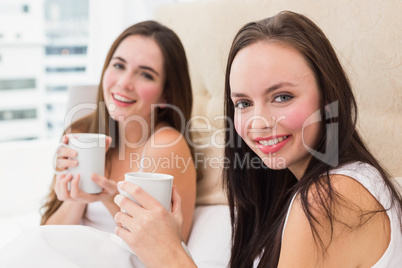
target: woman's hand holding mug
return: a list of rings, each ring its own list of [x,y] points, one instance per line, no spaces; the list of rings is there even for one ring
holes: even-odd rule
[[[74,158],[77,156],[77,151],[65,146],[59,146],[56,152],[55,162],[54,165],[54,169],[59,172],[64,171],[70,167],[74,167],[78,165],[78,161]],[[68,145],[69,139],[68,135],[63,135],[61,144]]]
[[[56,153],[55,164],[56,181],[54,187],[55,192],[59,200],[65,201],[69,200],[87,203],[98,201],[112,200],[117,193],[117,189],[116,182],[103,177],[104,172],[105,154],[111,143],[112,139],[103,134],[75,133],[63,135],[62,141]]]
[[[116,234],[123,239],[132,250],[147,267],[160,267],[164,266],[185,267],[196,267],[192,260],[186,247],[182,241],[182,234],[183,218],[181,206],[181,199],[175,186],[173,186],[171,202],[172,202],[171,210],[169,211],[154,197],[138,186],[126,181],[124,182],[119,182],[119,189],[135,198],[136,202],[122,194],[115,196],[115,203],[125,212],[120,212],[115,215],[115,221],[118,226],[115,230]]]

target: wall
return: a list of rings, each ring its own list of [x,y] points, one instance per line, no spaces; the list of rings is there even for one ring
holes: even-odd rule
[[[402,176],[402,144],[400,140],[402,129],[402,22],[400,18],[402,2],[398,0],[381,1],[377,0],[325,0],[321,1],[297,0],[202,0],[192,3],[185,3],[157,9],[156,18],[177,32],[185,47],[189,60],[195,99],[194,115],[207,115],[216,129],[222,126],[223,120],[212,120],[223,113],[223,89],[227,54],[236,31],[247,22],[271,16],[282,10],[292,10],[306,15],[319,25],[332,43],[340,59],[348,74],[354,89],[360,111],[358,128],[372,151],[378,157],[393,176]]]

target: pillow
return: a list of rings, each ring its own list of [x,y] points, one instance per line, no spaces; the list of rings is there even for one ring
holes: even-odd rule
[[[224,150],[220,144],[222,144],[222,139],[212,135],[207,138],[202,138],[195,139],[194,156],[194,160],[197,173],[197,190],[196,205],[206,205],[227,204],[227,197],[223,187],[222,171],[225,163],[224,160]],[[215,141],[210,139],[216,139]]]
[[[187,244],[187,247],[193,259],[199,268],[216,268],[227,267],[230,259],[231,247],[231,229],[229,207],[226,205],[212,205],[208,206],[197,206],[195,210],[193,226],[189,240]]]

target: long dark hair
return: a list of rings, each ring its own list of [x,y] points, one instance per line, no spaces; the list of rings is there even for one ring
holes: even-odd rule
[[[129,36],[136,35],[152,38],[158,45],[161,50],[163,57],[165,77],[166,77],[163,92],[165,98],[168,104],[179,109],[179,112],[170,108],[158,108],[157,115],[157,122],[164,122],[182,133],[186,126],[191,114],[193,100],[192,97],[192,90],[188,67],[188,64],[184,48],[178,36],[172,30],[161,24],[155,21],[145,21],[133,25],[128,28],[119,35],[112,45],[107,55],[103,68],[98,90],[97,103],[97,107],[95,111],[87,116],[72,123],[66,130],[66,132],[76,131],[87,133],[101,133],[109,135],[113,138],[113,143],[106,155],[106,170],[107,174],[111,174],[111,156],[119,147],[119,131],[116,123],[110,116],[105,105],[103,93],[103,76],[117,48],[123,40]],[[44,224],[51,215],[59,208],[62,203],[57,197],[53,189],[54,180],[46,203],[43,205],[43,215],[40,224]]]
[[[393,199],[393,204],[402,210],[401,197],[394,188],[387,173],[368,150],[356,130],[357,109],[356,102],[347,77],[330,43],[319,27],[303,15],[284,10],[275,16],[260,21],[248,23],[240,29],[234,39],[229,53],[225,81],[225,113],[228,118],[226,122],[226,142],[225,155],[230,163],[224,171],[224,182],[228,195],[233,230],[232,235],[232,250],[230,267],[252,267],[254,259],[261,257],[259,267],[277,267],[279,259],[283,226],[291,198],[296,193],[300,193],[301,204],[308,219],[317,243],[324,247],[316,228],[316,222],[307,200],[309,190],[313,186],[323,198],[319,206],[328,218],[331,226],[334,220],[331,214],[331,206],[342,198],[332,187],[329,175],[329,170],[351,162],[360,161],[374,166],[380,173]],[[231,90],[229,82],[231,66],[235,57],[240,50],[257,42],[278,42],[294,48],[303,56],[315,75],[321,98],[320,109],[321,117],[329,120],[326,125],[322,123],[319,139],[314,151],[324,153],[334,149],[339,154],[328,154],[323,161],[312,157],[302,178],[298,181],[288,169],[280,170],[270,170],[261,162],[260,167],[246,168],[239,168],[238,159],[249,159],[258,157],[233,129],[234,106],[231,100]],[[337,124],[335,128],[328,127],[332,124]]]

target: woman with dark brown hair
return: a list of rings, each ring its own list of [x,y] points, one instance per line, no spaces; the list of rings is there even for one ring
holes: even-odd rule
[[[311,20],[300,14],[284,11],[275,16],[259,21],[246,24],[236,35],[229,54],[225,82],[226,139],[225,158],[225,186],[227,190],[233,228],[230,267],[402,267],[402,226],[401,221],[402,201],[387,173],[366,147],[356,129],[357,108],[350,84],[332,46],[324,34]],[[135,186],[122,182],[118,187],[133,194],[146,209],[141,208],[119,194],[114,200],[123,209],[140,218],[131,218],[121,212],[116,215],[116,222],[121,226],[130,226],[131,230],[146,230],[146,232],[129,232],[120,227],[116,231],[147,266],[160,267],[164,264],[170,267],[196,267],[181,248],[179,236],[181,199],[175,190],[173,196],[173,209],[170,215],[157,207],[149,196]],[[146,216],[146,226],[141,219]]]
[[[91,114],[71,124],[65,133],[101,133],[112,136],[108,140],[110,147],[106,154],[105,177],[94,174],[91,179],[104,189],[100,194],[86,194],[78,189],[79,176],[74,177],[70,174],[56,175],[47,201],[43,208],[42,224],[84,224],[112,233],[116,226],[112,217],[120,210],[112,200],[118,192],[116,183],[124,179],[124,173],[136,171],[166,173],[174,176],[174,183],[184,199],[184,221],[183,236],[186,241],[190,231],[195,203],[196,175],[190,149],[184,137],[184,130],[190,117],[192,106],[192,92],[185,51],[177,35],[170,29],[154,21],[145,21],[129,27],[114,41],[107,55],[103,69],[97,97],[97,109]],[[76,151],[60,146],[57,155],[56,167],[59,171],[78,165],[86,165],[70,158],[76,156]],[[68,137],[64,135],[61,142],[68,143]],[[173,162],[177,157],[184,161]],[[67,189],[70,182],[71,190]],[[172,160],[166,164],[167,159]]]
[[[272,17],[245,25],[236,35],[229,54],[225,84],[226,115],[234,122],[236,133],[233,138],[227,132],[225,155],[230,161],[225,178],[230,205],[233,230],[233,245],[230,267],[400,267],[402,263],[401,197],[395,189],[387,173],[366,147],[356,130],[357,107],[350,84],[332,46],[324,34],[311,20],[300,14],[286,11]],[[236,165],[236,159],[250,158],[254,166],[239,169]],[[260,160],[258,166],[252,159]]]

